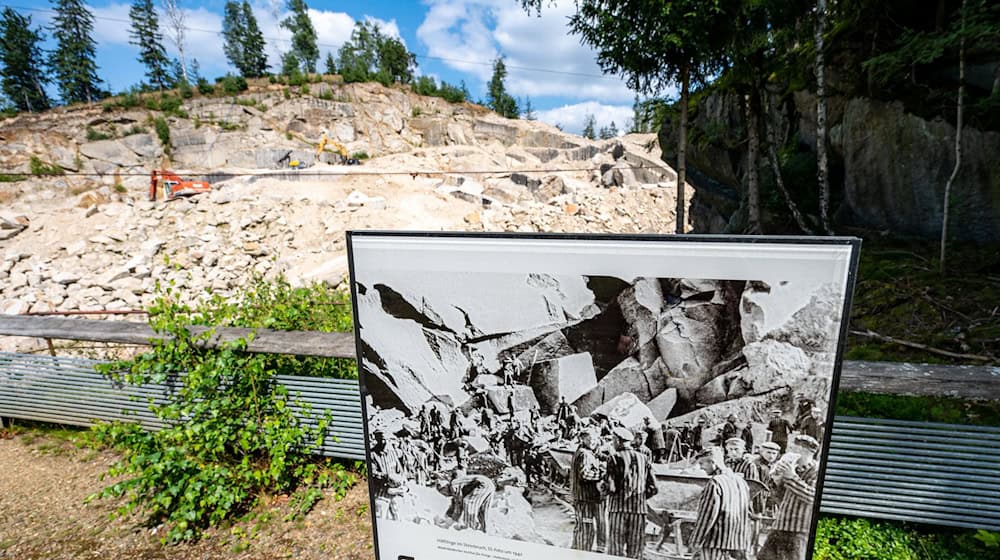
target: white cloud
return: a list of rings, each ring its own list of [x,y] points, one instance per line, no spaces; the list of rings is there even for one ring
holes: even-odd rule
[[[580,44],[578,36],[570,35],[567,26],[567,18],[575,9],[573,2],[562,0],[554,5],[544,4],[541,18],[525,12],[518,3],[508,0],[429,0],[429,9],[416,35],[426,45],[430,56],[446,58],[444,63],[455,69],[472,73],[484,81],[490,78],[493,68],[487,63],[502,54],[508,69],[507,88],[514,96],[552,96],[596,100],[608,103],[619,103],[632,100],[633,94],[618,77],[604,76],[595,61],[595,51]],[[553,72],[536,71],[528,68],[557,70]]]
[[[94,31],[93,38],[99,44],[128,44],[130,24],[129,16],[130,4],[120,3],[97,8],[89,7],[94,16]]]
[[[405,45],[405,41],[402,37],[397,23],[395,19],[385,20],[371,16],[366,15],[364,19],[367,22],[372,23],[378,26],[382,34],[391,37],[398,39]]]
[[[567,132],[578,134],[582,132],[588,115],[594,115],[597,130],[614,122],[619,132],[624,132],[633,114],[632,107],[624,105],[608,105],[593,101],[589,101],[537,112],[538,120],[554,125],[559,125]]]

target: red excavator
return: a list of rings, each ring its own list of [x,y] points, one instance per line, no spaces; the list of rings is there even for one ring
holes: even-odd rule
[[[165,200],[169,201],[181,197],[186,197],[209,192],[211,191],[211,187],[206,181],[186,181],[182,179],[173,172],[166,170],[152,170],[149,192],[149,200],[154,202],[157,198],[157,190],[162,187]]]

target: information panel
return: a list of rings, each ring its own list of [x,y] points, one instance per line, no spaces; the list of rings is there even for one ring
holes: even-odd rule
[[[860,243],[859,239],[684,236],[612,236],[350,232],[348,240],[377,559],[382,560],[554,559],[596,560],[601,558],[803,560],[811,555],[846,323]]]

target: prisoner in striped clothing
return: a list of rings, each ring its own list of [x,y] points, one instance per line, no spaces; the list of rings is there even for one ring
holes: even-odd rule
[[[383,430],[378,429],[373,432],[374,443],[371,450],[371,470],[369,479],[375,497],[376,507],[376,515],[381,518],[397,519],[394,497],[405,492],[406,479],[403,473],[403,466],[400,452]]]
[[[697,464],[711,477],[700,495],[697,518],[690,542],[696,554],[695,558],[706,560],[717,559],[744,559],[752,543],[752,527],[750,521],[750,498],[749,487],[742,477],[724,465],[721,448],[712,447],[705,450],[697,456]]]
[[[814,458],[821,445],[813,438],[806,435],[796,435],[788,447],[789,453],[777,463],[772,474],[773,480],[776,487],[783,489],[782,499],[775,510],[775,520],[767,539],[758,556],[758,560],[805,560],[808,535],[811,528],[815,501],[815,487],[818,474],[818,465]],[[794,462],[785,459],[794,458]]]
[[[633,558],[640,558],[645,547],[645,531],[647,507],[646,500],[657,492],[650,461],[645,455],[631,446],[635,436],[626,428],[618,427],[613,432],[617,452],[611,458],[607,467],[606,481],[608,494],[607,506],[608,510],[608,554]]]
[[[580,433],[580,444],[572,458],[570,474],[570,489],[574,507],[575,521],[572,546],[575,550],[591,551],[597,534],[599,519],[602,514],[602,499],[599,484],[604,474],[604,466],[602,461],[598,459],[594,451],[597,444],[597,435],[588,429]]]
[[[495,491],[496,487],[493,481],[484,475],[468,475],[463,467],[457,467],[454,472],[452,480],[448,488],[452,501],[446,513],[458,526],[480,531],[485,533],[487,529],[487,516]]]

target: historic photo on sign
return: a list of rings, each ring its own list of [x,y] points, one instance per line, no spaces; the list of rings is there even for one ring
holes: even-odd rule
[[[846,274],[825,279],[642,276],[642,266],[612,274],[567,273],[575,267],[556,267],[556,271],[524,270],[498,263],[496,270],[395,269],[367,270],[359,260],[355,273],[359,350],[369,442],[369,478],[378,533],[385,521],[414,530],[404,538],[420,538],[422,528],[449,531],[471,543],[477,535],[619,557],[654,559],[804,560],[809,548],[846,292]]]

